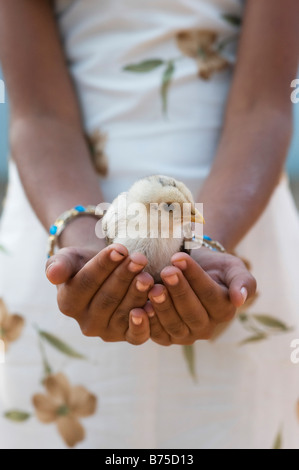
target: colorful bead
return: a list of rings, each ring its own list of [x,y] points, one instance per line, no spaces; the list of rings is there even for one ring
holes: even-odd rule
[[[52,225],[50,228],[49,232],[51,235],[55,235],[57,232],[57,227],[56,225]]]
[[[74,207],[75,210],[79,212],[85,212],[85,210],[86,210],[84,206],[78,205]]]
[[[66,211],[60,215],[53,225],[49,229],[50,236],[48,237],[47,254],[48,258],[52,256],[54,252],[58,237],[59,237],[67,224],[77,217],[84,215],[91,215],[99,219],[104,215],[102,214],[97,214],[96,211],[97,207],[93,205],[88,205],[85,207],[82,205],[77,205],[71,209]]]

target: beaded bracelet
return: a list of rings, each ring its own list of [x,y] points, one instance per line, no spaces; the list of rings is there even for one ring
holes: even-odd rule
[[[202,242],[203,246],[204,246],[214,251],[216,251],[224,253],[226,252],[226,250],[220,242],[213,240],[208,236],[204,234]]]
[[[80,205],[78,205],[73,208],[67,211],[60,215],[53,225],[50,227],[49,234],[47,252],[47,257],[49,258],[54,255],[55,247],[57,243],[58,238],[69,222],[76,218],[80,216],[87,215],[96,217],[100,220],[103,216],[103,214],[96,214],[96,206],[89,205],[85,207]],[[226,251],[224,247],[217,241],[211,239],[209,236],[205,235],[204,234],[202,238],[196,237],[194,233],[190,241],[199,241],[201,245],[210,249],[214,251],[225,253]]]
[[[192,241],[196,242],[197,241],[201,243],[201,245],[211,250],[216,251],[223,253],[226,253],[227,251],[222,245],[220,242],[214,240],[208,236],[207,235],[203,235],[203,237],[196,237],[194,233],[193,236],[191,240]]]
[[[73,208],[67,211],[60,215],[53,225],[50,227],[49,234],[47,252],[48,259],[49,258],[54,255],[55,247],[57,243],[58,238],[62,232],[65,228],[67,224],[77,217],[87,215],[97,217],[99,220],[104,215],[96,213],[96,206],[89,205],[87,206],[78,205]]]

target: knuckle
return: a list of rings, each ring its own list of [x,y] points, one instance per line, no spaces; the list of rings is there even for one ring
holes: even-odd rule
[[[202,313],[202,311],[197,317],[195,320],[193,316],[193,322],[192,324],[192,319],[188,324],[192,332],[197,332],[195,333],[200,334],[206,330],[210,328],[211,322],[209,318],[207,313],[206,312],[203,316]]]
[[[102,309],[104,310],[108,310],[113,309],[119,304],[119,300],[117,296],[106,291],[102,290],[100,292],[99,304],[100,304]]]
[[[119,328],[128,328],[129,320],[129,315],[127,311],[123,310],[117,310],[114,315],[115,316],[118,327]]]
[[[163,346],[168,347],[172,345],[173,344],[170,339],[166,338],[156,338],[158,339],[154,339],[154,343],[155,342],[160,345]]]
[[[97,285],[94,279],[89,276],[86,272],[82,272],[81,275],[80,279],[79,288],[83,291],[88,291],[93,290],[94,287],[97,286]]]
[[[208,321],[207,324],[203,325],[198,331],[196,335],[195,340],[210,340],[213,336],[214,331],[216,326],[215,322],[211,323],[212,322]]]
[[[130,274],[127,270],[119,269],[120,270],[116,270],[115,273],[118,283],[123,285],[126,286],[130,283],[132,278],[131,278]]]
[[[111,268],[109,263],[106,258],[104,260],[103,257],[103,253],[100,253],[95,259],[97,269],[102,273],[103,272],[107,277],[111,272]]]
[[[200,339],[205,340],[210,340],[212,338],[213,334],[213,330],[212,328],[208,328],[206,329],[201,333],[200,338]]]
[[[184,320],[187,325],[191,328],[191,330],[195,329],[199,329],[202,325],[203,322],[202,317],[202,312],[191,312],[187,311],[184,315]]]
[[[93,327],[90,323],[82,323],[84,324],[80,324],[80,328],[83,335],[87,337],[94,337],[99,335],[95,334],[95,331]]]
[[[207,286],[204,293],[204,297],[206,302],[211,303],[216,301],[217,300],[217,296],[216,295],[214,286]]]
[[[186,341],[185,339],[183,344],[186,346],[191,346],[195,344],[196,340],[196,338],[191,337],[189,340],[187,337]]]
[[[138,291],[136,287],[134,289],[129,291],[130,299],[130,303],[136,307],[140,307],[144,306],[145,303],[148,298],[148,296],[147,292],[142,292]]]
[[[167,325],[167,329],[170,335],[174,337],[180,338],[185,336],[186,334],[186,330],[181,322],[177,321],[176,322],[172,322]]]
[[[150,325],[151,335],[151,339],[155,341],[155,342],[159,342],[159,340],[165,339],[162,337],[166,336],[162,329],[161,326],[153,322],[153,321],[151,318]]]
[[[106,330],[105,332],[101,332],[101,334],[96,336],[99,336],[102,340],[103,341],[107,343],[110,342],[114,342],[118,340],[117,338],[113,338],[110,333],[109,334]]]
[[[214,320],[216,324],[224,323],[229,322],[233,320],[235,316],[236,310],[233,306],[231,306],[226,309],[221,311],[221,313],[214,316],[213,315],[213,320]]]
[[[186,301],[186,297],[187,293],[185,289],[175,289],[173,293],[172,292],[172,296],[176,301],[180,302],[180,301],[184,302]]]
[[[128,336],[127,337],[127,341],[132,345],[137,346],[142,344],[145,343],[145,342],[147,338],[145,339],[143,335],[139,337],[138,335],[130,335]]]

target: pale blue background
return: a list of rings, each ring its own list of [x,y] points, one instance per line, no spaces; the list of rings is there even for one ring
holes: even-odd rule
[[[299,103],[296,105],[294,105],[295,125],[294,129],[293,140],[291,145],[288,159],[287,163],[287,167],[289,174],[292,179],[299,179]],[[7,164],[7,160],[8,146],[7,137],[8,115],[8,107],[7,103],[5,104],[0,104],[0,179],[4,180],[6,176]],[[0,78],[2,78],[1,68],[0,70]]]

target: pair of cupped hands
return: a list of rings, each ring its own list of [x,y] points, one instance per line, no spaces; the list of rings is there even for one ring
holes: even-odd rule
[[[247,299],[254,295],[256,287],[256,281],[239,258],[230,254],[214,252],[204,247],[192,251],[190,255],[182,252],[174,254],[171,260],[171,265],[164,268],[161,273],[162,282],[156,285],[151,275],[144,271],[147,261],[146,257],[140,253],[129,254],[125,246],[118,244],[113,244],[98,251],[79,247],[62,248],[47,261],[46,274],[49,281],[57,287],[57,299],[59,308],[62,313],[75,319],[79,324],[83,334],[87,336],[100,337],[106,342],[126,341],[134,345],[140,345],[151,339],[158,344],[167,346],[172,344],[189,345],[198,340],[211,339],[219,323],[230,322],[235,315],[237,308],[243,305]]]

